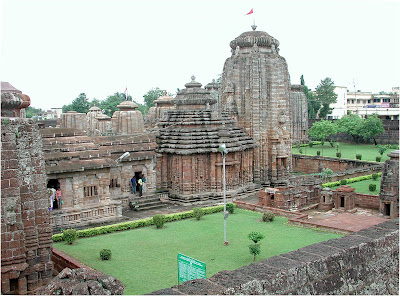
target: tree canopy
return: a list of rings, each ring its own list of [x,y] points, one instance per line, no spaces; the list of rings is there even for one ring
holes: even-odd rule
[[[360,136],[365,140],[373,139],[375,145],[377,145],[376,137],[379,135],[384,133],[384,130],[382,122],[377,116],[377,114],[373,114],[364,119],[363,123],[359,129],[358,131],[359,135]]]
[[[338,130],[337,125],[331,121],[323,120],[315,122],[312,126],[308,131],[309,137],[314,140],[318,140],[322,141],[327,140],[331,143],[332,146],[332,141],[331,137],[336,134],[337,134]]]
[[[62,108],[63,113],[65,113],[69,111],[75,111],[79,113],[87,113],[89,110],[90,106],[88,98],[87,98],[85,93],[81,93],[76,99],[72,101],[72,103],[68,105],[64,105]]]
[[[331,113],[332,109],[328,106],[333,103],[336,103],[337,98],[337,94],[334,91],[335,87],[334,85],[334,81],[330,78],[328,77],[323,80],[322,79],[320,83],[317,87],[316,90],[316,94],[315,98],[322,106],[323,107],[319,109],[318,117],[321,118],[326,118],[327,114]]]

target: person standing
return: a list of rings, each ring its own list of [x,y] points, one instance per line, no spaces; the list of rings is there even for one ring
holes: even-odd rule
[[[142,176],[143,187],[142,191],[143,189],[143,193],[146,193],[147,188],[145,187],[147,187],[146,184],[146,179],[144,173]]]
[[[58,187],[56,191],[56,198],[58,202],[58,207],[61,211],[63,203],[63,202],[60,188]]]
[[[136,176],[133,176],[131,179],[131,194],[136,194],[136,187],[137,185]]]
[[[138,179],[139,191],[139,197],[143,196],[142,195],[143,182],[141,178]]]

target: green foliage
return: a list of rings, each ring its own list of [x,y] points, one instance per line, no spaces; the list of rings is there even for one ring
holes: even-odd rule
[[[356,154],[356,159],[361,160],[362,158],[362,154]]]
[[[159,97],[164,95],[165,91],[160,89],[157,87],[150,89],[145,95],[143,95],[146,108],[147,109],[146,112],[147,114],[147,110],[151,107],[154,106],[154,101],[159,98]]]
[[[347,184],[347,180],[346,179],[342,179],[341,181],[340,179],[340,185],[346,185]]]
[[[292,146],[292,148],[308,147],[313,147],[315,145],[319,145],[322,143],[319,141],[311,141],[308,143],[302,144],[298,143],[298,144]]]
[[[376,162],[380,162],[382,158],[383,157],[377,156],[376,158]]]
[[[365,180],[371,179],[373,178],[373,174],[371,174],[369,175],[360,176],[356,177],[347,179],[345,179],[347,183],[348,184]],[[325,183],[322,184],[322,188],[329,187],[333,187],[341,185],[341,180],[339,181],[337,181]],[[376,175],[380,176],[383,174],[380,172]]]
[[[265,222],[271,222],[275,219],[275,215],[271,212],[264,212],[262,216],[262,221]]]
[[[331,169],[327,168],[323,168],[321,173],[315,174],[318,175],[325,181],[330,180],[331,180],[333,173],[333,171]]]
[[[259,232],[251,232],[248,234],[248,238],[256,244],[260,241],[266,236]]]
[[[319,140],[321,141],[326,140],[330,140],[331,136],[332,136],[338,133],[337,125],[331,121],[323,120],[319,121],[316,121],[308,131],[309,137],[315,140]]]
[[[226,210],[231,214],[233,214],[235,210],[236,205],[232,203],[227,203],[226,206]]]
[[[123,93],[116,92],[116,93],[112,95],[107,97],[105,100],[96,102],[94,99],[91,103],[91,107],[92,106],[96,105],[97,106],[104,111],[105,114],[111,117],[115,111],[119,110],[120,109],[116,106],[122,103],[122,102],[126,100],[126,95]],[[129,95],[128,98],[129,100]]]
[[[346,133],[352,136],[354,141],[357,142],[359,141],[359,130],[361,127],[363,123],[363,119],[362,119],[358,116],[353,114],[349,114],[342,117],[342,118],[337,121],[338,131],[338,132],[342,133]]]
[[[26,117],[27,118],[32,118],[34,116],[43,116],[44,112],[45,111],[39,108],[35,108],[30,106],[26,108],[25,107]]]
[[[308,144],[309,147],[313,147],[313,142],[311,140]]]
[[[204,214],[203,210],[202,209],[202,208],[195,207],[194,209],[193,207],[193,212],[194,216],[196,219],[197,220],[201,220],[201,219]]]
[[[360,137],[361,137],[365,140],[369,140],[371,139],[373,140],[375,145],[377,145],[376,139],[375,138],[379,135],[384,133],[384,129],[383,127],[382,120],[381,119],[377,117],[377,114],[373,114],[364,119],[363,125],[361,127],[358,132]]]
[[[302,152],[302,148],[299,148],[299,153],[302,154],[303,150]]]
[[[341,152],[336,152],[336,157],[340,158],[341,156]]]
[[[319,151],[316,152],[317,156],[320,156],[321,152],[322,151],[317,150]]]
[[[81,93],[76,99],[72,101],[72,103],[68,105],[64,105],[62,108],[63,113],[65,113],[69,111],[75,111],[79,113],[86,113],[89,111],[90,105],[85,93]]]
[[[369,184],[369,191],[373,192],[374,191],[376,190],[376,184]]]
[[[138,220],[130,221],[116,224],[97,227],[85,229],[77,231],[78,238],[86,237],[90,237],[104,234],[133,229],[143,227],[149,226],[154,224],[152,218],[145,218]],[[177,221],[194,217],[194,212],[191,210],[189,211],[169,214],[165,215],[165,222]],[[223,211],[223,205],[219,205],[217,206],[208,207],[202,209],[205,214],[211,214]],[[64,240],[64,237],[62,233],[54,234],[52,237],[53,242],[59,242]]]
[[[334,91],[335,87],[334,82],[331,78],[328,77],[323,80],[321,80],[320,84],[317,86],[315,94],[316,94],[316,99],[322,106],[318,113],[319,118],[326,118],[327,114],[331,113],[332,109],[328,105],[335,103],[337,99],[337,95]]]
[[[374,173],[373,172],[372,177],[373,180],[377,180],[378,178],[378,173]]]
[[[382,156],[389,148],[391,146],[387,145],[377,145],[376,148],[378,149],[378,153]]]
[[[249,251],[252,256],[253,254],[253,261],[255,261],[257,255],[259,255],[261,251],[260,249],[260,245],[256,244],[252,245],[247,246],[249,247]]]
[[[107,260],[111,259],[112,253],[110,249],[102,249],[100,252],[100,256],[101,260]]]
[[[77,231],[74,229],[67,229],[62,231],[63,240],[68,244],[73,244],[74,241],[78,238]]]
[[[158,229],[163,227],[165,223],[165,219],[166,220],[164,215],[160,214],[157,214],[153,216],[153,222],[156,226],[157,229],[158,227]]]

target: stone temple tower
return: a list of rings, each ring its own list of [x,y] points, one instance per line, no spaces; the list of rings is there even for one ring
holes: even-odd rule
[[[220,104],[222,110],[228,112],[238,120],[239,125],[245,128],[247,132],[260,146],[254,150],[253,170],[254,182],[273,186],[286,185],[291,169],[291,127],[289,98],[290,94],[290,79],[285,59],[279,55],[279,41],[265,32],[258,31],[254,30],[243,33],[230,43],[232,55],[226,61],[223,69]]]

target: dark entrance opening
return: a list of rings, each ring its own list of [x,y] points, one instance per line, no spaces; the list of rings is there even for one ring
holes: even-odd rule
[[[139,186],[138,182],[139,178],[143,177],[142,176],[142,172],[135,172],[135,176],[137,184],[136,182],[136,191],[138,194],[139,190]]]
[[[342,196],[340,198],[340,207],[345,207],[345,198],[346,197]]]
[[[13,278],[15,279],[10,279],[10,283],[9,281],[10,287],[10,294],[18,294],[19,291],[18,286],[18,278]]]
[[[384,213],[386,216],[390,216],[390,204],[385,204],[384,207]]]

